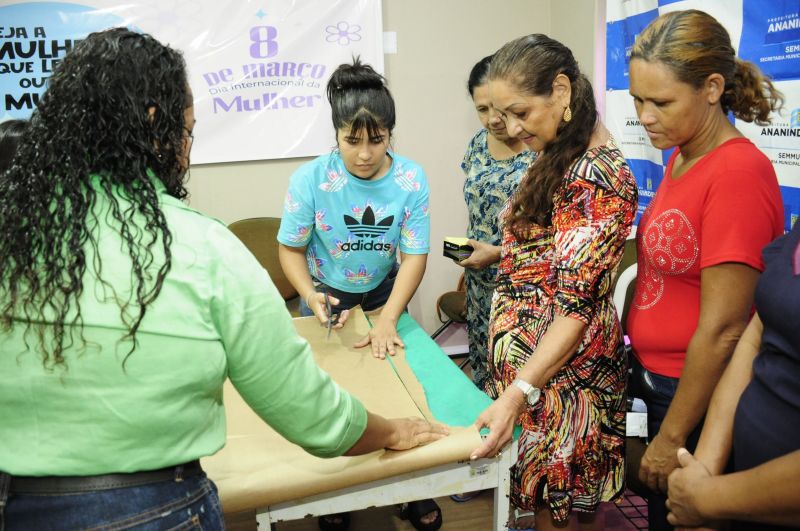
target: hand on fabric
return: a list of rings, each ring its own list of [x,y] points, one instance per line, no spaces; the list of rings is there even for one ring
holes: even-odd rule
[[[481,445],[472,452],[471,456],[473,460],[484,457],[493,457],[499,453],[505,445],[511,441],[515,423],[526,404],[524,394],[517,388],[512,386],[508,388],[487,408],[480,414],[475,423],[477,429],[489,428],[489,433]]]
[[[468,240],[469,245],[473,247],[473,251],[469,257],[457,263],[459,265],[466,268],[477,269],[483,269],[499,261],[500,258],[499,247],[475,240]]]
[[[325,300],[325,293],[315,292],[307,296],[306,303],[323,326],[327,326],[328,320],[328,315]],[[346,321],[349,315],[349,310],[344,310],[339,314],[336,322],[334,323],[333,328],[341,328]],[[334,306],[339,304],[340,302],[338,298],[330,296],[330,303]]]
[[[402,419],[391,419],[390,421],[394,426],[395,432],[390,443],[386,448],[392,450],[405,450],[430,443],[445,437],[450,434],[448,428],[442,424],[429,422],[425,419],[414,417],[409,417]]]
[[[390,320],[380,316],[373,327],[368,334],[354,345],[357,348],[361,348],[371,344],[372,353],[374,357],[384,360],[387,354],[393,356],[396,354],[396,346],[404,348],[404,344],[398,334],[395,324]]]
[[[649,444],[641,460],[639,472],[639,479],[646,484],[653,492],[667,493],[667,481],[670,473],[679,466],[677,455],[677,450],[685,443],[672,443],[659,432]]]
[[[713,477],[706,467],[683,447],[676,451],[680,467],[675,469],[669,476],[668,480],[669,488],[669,498],[667,502],[667,508],[669,512],[667,519],[671,525],[695,528],[700,525],[709,525],[700,514],[697,507],[698,496],[702,490],[703,482]],[[705,527],[705,529],[715,529],[715,527]]]

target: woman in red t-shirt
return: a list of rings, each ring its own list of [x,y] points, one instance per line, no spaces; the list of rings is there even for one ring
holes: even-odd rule
[[[647,404],[649,444],[641,462],[639,476],[656,493],[649,497],[650,529],[669,529],[664,503],[668,474],[678,466],[677,450],[682,447],[693,449],[712,393],[751,314],[755,284],[764,267],[760,250],[783,232],[783,208],[776,175],[770,162],[727,118],[730,111],[739,120],[767,125],[770,113],[780,107],[783,98],[755,65],[737,59],[727,31],[714,18],[700,11],[690,10],[659,15],[637,38],[630,59],[630,88],[639,118],[655,148],[665,149],[676,147],[656,195],[642,217],[637,231],[638,281],[627,325],[634,352],[631,394],[642,397]]]

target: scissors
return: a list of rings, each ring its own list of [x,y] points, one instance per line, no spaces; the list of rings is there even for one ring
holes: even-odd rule
[[[333,325],[339,315],[333,314],[330,299],[329,293],[325,290],[325,300],[326,312],[328,316],[327,327],[327,334],[326,339],[329,339],[330,337]]]

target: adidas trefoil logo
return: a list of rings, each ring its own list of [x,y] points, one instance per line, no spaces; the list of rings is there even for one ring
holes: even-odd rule
[[[393,248],[393,244],[374,239],[387,233],[394,221],[394,216],[389,216],[376,223],[374,211],[371,206],[367,206],[363,214],[360,222],[352,216],[344,215],[344,221],[350,232],[359,239],[353,242],[349,241],[341,245],[341,251],[345,252],[356,251],[369,251],[391,253]],[[360,238],[369,238],[366,242]]]
[[[389,216],[376,223],[374,211],[371,206],[367,206],[360,222],[351,216],[344,215],[344,221],[350,232],[356,236],[362,237],[375,238],[384,234],[391,228],[394,220],[394,216]]]

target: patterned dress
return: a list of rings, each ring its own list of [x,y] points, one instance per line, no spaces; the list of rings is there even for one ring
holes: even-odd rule
[[[515,189],[530,164],[535,160],[536,154],[527,150],[507,159],[497,160],[490,154],[487,142],[488,132],[485,128],[477,132],[469,143],[461,167],[466,176],[463,189],[469,217],[467,236],[472,239],[500,246],[501,240],[498,218],[500,212]],[[488,334],[492,294],[494,290],[497,267],[493,265],[483,269],[465,269],[469,355],[474,384],[483,390],[489,378],[488,361]]]
[[[579,320],[587,325],[576,352],[545,385],[538,405],[522,413],[518,462],[512,470],[512,504],[529,510],[548,506],[557,522],[564,522],[572,511],[594,512],[600,502],[617,499],[624,491],[625,381],[627,365],[623,349],[622,335],[612,297],[611,287],[636,210],[637,192],[635,181],[622,155],[613,140],[587,151],[566,172],[563,184],[554,197],[552,227],[530,226],[524,239],[519,240],[504,226],[501,259],[492,310],[490,357],[492,379],[487,391],[496,397],[508,386],[531,355],[557,314]]]

